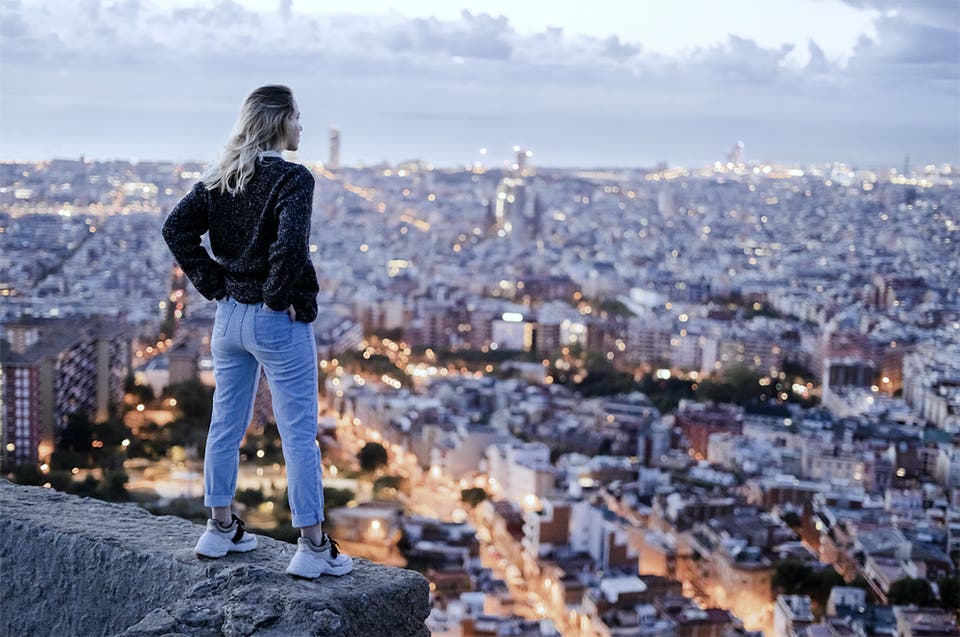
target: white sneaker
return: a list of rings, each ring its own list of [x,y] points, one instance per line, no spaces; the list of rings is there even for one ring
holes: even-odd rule
[[[205,531],[198,541],[194,550],[198,555],[210,558],[217,558],[225,556],[228,552],[247,552],[257,548],[257,539],[255,535],[246,533],[244,524],[234,513],[231,525],[226,527],[216,520],[208,519]]]
[[[326,574],[340,576],[350,573],[353,569],[353,563],[352,558],[340,552],[338,544],[324,533],[324,541],[319,547],[308,538],[304,537],[299,537],[297,550],[286,570],[287,574],[308,578],[316,578]]]

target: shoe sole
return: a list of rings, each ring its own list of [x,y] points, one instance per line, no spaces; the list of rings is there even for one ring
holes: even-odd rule
[[[214,559],[223,557],[229,553],[234,552],[245,553],[253,550],[257,548],[256,536],[250,535],[253,541],[234,544],[228,541],[228,545],[221,544],[217,547],[211,546],[206,543],[201,539],[195,547],[194,552],[199,556]]]
[[[339,567],[321,566],[314,570],[308,568],[288,566],[285,572],[289,575],[306,579],[313,579],[318,578],[324,575],[342,576],[352,572],[353,568],[352,560],[350,563]]]

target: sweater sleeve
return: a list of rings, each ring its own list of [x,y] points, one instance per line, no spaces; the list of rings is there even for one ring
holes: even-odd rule
[[[209,202],[208,193],[202,182],[198,182],[168,215],[162,226],[162,234],[164,239],[179,265],[201,295],[208,299],[222,298],[226,293],[223,268],[215,261],[201,244],[201,238],[209,229]]]
[[[279,311],[286,310],[292,303],[294,296],[293,292],[303,270],[309,262],[309,239],[312,209],[312,204],[315,181],[309,170],[301,165],[279,187],[276,207],[278,222],[277,237],[269,249],[269,273],[262,290],[264,302],[270,308]]]

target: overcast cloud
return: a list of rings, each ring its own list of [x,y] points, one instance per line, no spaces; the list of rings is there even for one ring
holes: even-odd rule
[[[848,160],[857,163],[895,165],[909,152],[917,162],[960,162],[960,5],[953,0],[846,0],[847,4],[874,15],[874,32],[861,34],[848,59],[833,59],[814,41],[766,46],[732,32],[720,41],[671,55],[645,50],[643,42],[626,41],[619,36],[589,37],[546,26],[536,33],[519,33],[506,17],[464,11],[457,21],[390,15],[306,14],[288,0],[261,12],[227,0],[187,7],[140,1],[23,2],[3,0],[0,21],[2,157],[87,156],[210,160],[223,143],[244,94],[258,84],[281,81],[293,87],[301,103],[305,129],[301,157],[324,159],[327,127],[341,127],[345,161],[394,161],[415,156],[446,165],[475,160],[480,146],[490,147],[492,158],[505,158],[514,142],[531,147],[546,165],[645,165],[661,159],[672,163],[703,162],[718,158],[738,139],[745,140],[749,157],[796,161]]]

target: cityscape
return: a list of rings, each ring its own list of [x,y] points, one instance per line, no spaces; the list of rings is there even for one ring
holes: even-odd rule
[[[313,324],[320,371],[318,423],[327,521],[346,554],[420,571],[430,583],[429,632],[439,636],[499,635],[856,637],[960,635],[960,166],[905,157],[899,166],[864,168],[838,161],[800,164],[753,159],[745,142],[732,139],[711,164],[628,168],[553,168],[539,165],[537,148],[478,149],[472,162],[454,166],[417,160],[361,165],[340,161],[351,131],[329,129],[326,161],[304,161],[316,179],[309,250],[320,280],[319,317]],[[204,523],[202,457],[213,388],[210,342],[214,307],[191,287],[161,238],[161,221],[201,176],[201,163],[80,159],[0,160],[0,348],[3,475],[14,482],[122,502]],[[237,505],[252,532],[295,542],[286,500],[285,467],[264,379],[242,449]]]

